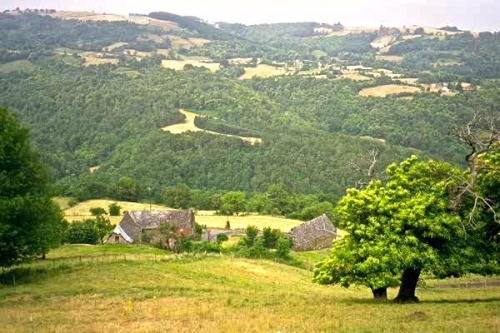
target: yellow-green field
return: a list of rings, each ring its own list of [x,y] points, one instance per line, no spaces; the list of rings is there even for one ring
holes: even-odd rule
[[[392,84],[384,85],[369,88],[365,88],[360,91],[359,94],[361,96],[386,97],[385,96],[393,94],[406,93],[416,93],[421,91],[421,89],[417,87],[411,86]]]
[[[102,57],[100,53],[94,52],[84,52],[79,55],[84,58],[85,62],[84,61],[84,66],[98,65],[105,64],[118,64],[119,60],[120,59],[114,58],[108,58]]]
[[[121,42],[116,42],[118,43],[114,43],[102,49],[105,51],[112,51],[116,49],[117,48],[127,45],[129,43]]]
[[[255,67],[245,67],[245,74],[244,74],[239,78],[242,79],[250,79],[254,77],[254,76],[259,77],[268,77],[282,75],[286,74],[286,69],[282,67],[277,67],[265,64],[260,64]]]
[[[220,70],[220,64],[218,63],[201,61],[199,60],[193,60],[187,59],[185,60],[162,60],[162,65],[164,68],[168,68],[173,69],[179,71],[179,70],[183,70],[185,65],[191,65],[197,67],[204,67],[208,69],[213,72]]]
[[[67,207],[67,198],[57,198],[56,201],[64,209],[65,217],[70,222],[91,217],[90,208],[99,207],[104,208],[107,212],[110,204],[117,202],[120,207],[121,205],[121,212],[128,211],[149,210],[150,206],[149,203],[143,203],[98,199],[81,202],[72,207]],[[169,210],[172,209],[165,206],[152,204],[151,207],[152,210]],[[117,224],[121,220],[122,216],[110,216],[110,220],[112,224]]]
[[[198,211],[196,215],[196,222],[201,225],[205,225],[209,228],[223,229],[226,224],[226,220],[230,222],[231,229],[245,229],[247,226],[252,225],[256,226],[261,230],[265,227],[270,227],[278,229],[284,232],[289,232],[290,229],[303,223],[303,221],[288,219],[283,217],[279,217],[253,214],[242,216],[228,216],[214,215],[214,211]]]
[[[163,131],[169,132],[175,134],[181,134],[190,131],[194,132],[201,131],[212,134],[217,135],[221,135],[231,137],[235,137],[240,139],[253,145],[258,143],[262,143],[262,139],[254,137],[245,137],[234,135],[227,134],[201,129],[196,126],[194,122],[197,115],[196,113],[191,112],[184,110],[180,110],[178,111],[185,115],[185,122],[168,126],[162,128]]]
[[[348,73],[340,76],[340,78],[345,79],[347,79],[357,81],[367,81],[372,80],[372,78],[356,73]]]
[[[128,19],[124,16],[120,15],[89,12],[79,11],[58,11],[49,15],[51,16],[69,20],[73,19],[75,20],[90,21],[105,21],[114,22],[121,21],[125,21]]]
[[[250,225],[255,225],[261,230],[265,227],[270,227],[279,229],[284,232],[288,232],[292,228],[303,223],[303,221],[289,219],[281,217],[251,214],[243,216],[233,216],[215,215],[215,211],[197,211],[195,218],[197,223],[201,225],[205,225],[209,228],[218,228],[223,229],[226,225],[226,221],[230,221],[231,229],[244,229]],[[90,208],[99,207],[108,210],[109,205],[116,201],[121,208],[121,213],[128,211],[149,210],[151,206],[147,203],[142,203],[99,199],[81,202],[72,207],[69,207],[70,198],[58,197],[54,199],[63,210],[66,218],[69,222],[86,219],[91,217]],[[162,205],[152,204],[150,209],[163,211],[173,209]],[[112,224],[118,224],[123,216],[109,216],[110,220]]]
[[[142,254],[144,259],[128,259],[92,260],[64,259],[79,248],[59,249],[50,254],[53,260],[41,261],[0,275],[0,332],[192,332],[498,332],[500,328],[500,288],[442,289],[432,288],[416,290],[422,302],[415,304],[402,305],[371,300],[371,293],[364,287],[343,288],[313,284],[311,271],[269,261],[234,258],[221,255],[207,256],[167,256],[160,262],[156,253]],[[111,252],[112,246],[94,247],[96,254],[105,248],[108,253],[128,252],[122,256],[126,257],[135,247],[121,247]],[[388,297],[394,297],[397,290],[391,289]],[[11,281],[17,278],[15,287]]]
[[[170,41],[171,39],[171,44],[174,49],[189,49],[193,47],[202,46],[210,42],[211,41],[206,39],[200,38],[183,38],[176,36],[171,35],[173,36],[169,36]]]

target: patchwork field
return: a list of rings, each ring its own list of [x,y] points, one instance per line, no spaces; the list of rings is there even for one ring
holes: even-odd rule
[[[95,246],[84,249],[64,247],[49,253],[51,260],[41,261],[5,272],[0,277],[0,332],[121,332],[155,332],[162,331],[185,332],[495,332],[500,330],[500,288],[491,287],[467,289],[447,288],[418,288],[417,294],[423,301],[418,304],[398,305],[391,302],[378,302],[371,300],[371,292],[365,287],[343,288],[317,285],[311,282],[311,271],[269,261],[234,258],[223,256],[190,256],[164,255],[148,251],[144,248],[138,248],[138,259],[130,256],[136,247]],[[79,252],[85,253],[83,259],[68,259]],[[107,253],[111,260],[100,260],[98,255]],[[390,289],[389,297],[394,297],[396,290]],[[314,261],[317,257],[314,253],[308,260]]]
[[[69,222],[91,218],[90,208],[100,207],[108,211],[109,205],[116,201],[121,208],[121,212],[127,211],[148,210],[151,208],[153,210],[167,210],[172,209],[165,206],[153,204],[143,203],[98,199],[81,202],[72,207],[68,207],[68,199],[60,198],[56,199],[56,201],[64,211],[65,217]],[[109,216],[110,220],[112,224],[118,224],[122,217],[123,216]]]
[[[355,73],[348,73],[340,76],[340,78],[352,80],[357,81],[367,81],[372,80],[372,78]]]
[[[170,41],[171,39],[171,44],[174,49],[189,49],[192,47],[202,46],[210,42],[211,41],[206,39],[200,38],[183,38],[176,36],[169,36]]]
[[[261,230],[265,227],[271,227],[277,229],[279,229],[284,232],[289,232],[290,229],[305,222],[302,221],[281,217],[251,214],[243,216],[226,216],[214,215],[214,211],[198,211],[196,214],[196,222],[202,225],[205,225],[209,228],[220,229],[224,229],[227,221],[230,222],[231,229],[245,229],[247,226],[252,225],[256,226]]]
[[[113,22],[122,21],[126,21],[127,17],[121,15],[98,13],[91,12],[75,11],[58,11],[50,15],[51,16],[69,20],[73,19],[77,20],[90,21],[108,21]]]
[[[222,135],[230,137],[235,137],[240,139],[253,145],[262,142],[261,138],[251,137],[245,137],[215,132],[198,128],[194,123],[195,118],[197,115],[195,113],[183,110],[178,110],[185,115],[186,119],[184,123],[167,126],[162,128],[163,131],[169,132],[175,134],[179,134],[184,133],[190,131],[194,132],[201,131],[209,133],[216,135]]]
[[[129,43],[121,42],[116,42],[118,43],[114,43],[108,46],[103,49],[105,51],[112,51],[117,48],[127,45]]]
[[[279,229],[284,232],[289,232],[290,229],[303,223],[303,221],[289,219],[282,217],[251,214],[243,216],[231,216],[215,215],[215,211],[196,211],[196,222],[201,225],[205,225],[209,228],[224,229],[227,221],[230,221],[231,229],[244,229],[250,225],[254,225],[260,228],[269,227]],[[103,208],[107,211],[110,204],[117,202],[121,209],[122,214],[126,211],[149,210],[158,210],[163,211],[173,209],[162,205],[152,204],[150,208],[149,203],[142,203],[101,199],[91,200],[81,202],[71,207],[69,205],[70,198],[59,197],[54,199],[63,210],[66,218],[69,222],[91,218],[90,209],[97,207]],[[122,218],[122,216],[109,216],[111,223],[115,225],[119,223]]]
[[[282,75],[286,74],[286,69],[282,67],[277,67],[265,64],[260,64],[255,67],[245,67],[245,74],[244,74],[239,78],[242,79],[250,79],[254,77],[254,76],[261,77],[268,77]]]
[[[422,91],[420,88],[412,86],[401,85],[393,84],[388,84],[390,85],[385,85],[362,89],[359,93],[360,96],[364,96],[383,97],[393,94],[406,93],[414,93]]]
[[[208,69],[213,72],[220,70],[220,65],[219,63],[209,62],[197,60],[162,60],[162,65],[164,68],[168,68],[173,69],[178,71],[180,70],[184,70],[184,66],[189,64],[190,65],[197,67],[204,67]]]
[[[83,65],[84,66],[98,65],[105,64],[117,64],[119,63],[119,59],[113,58],[104,58],[98,57],[91,55],[83,55],[85,61]]]

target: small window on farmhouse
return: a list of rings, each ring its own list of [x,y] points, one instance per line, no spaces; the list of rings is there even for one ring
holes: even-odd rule
[[[115,236],[115,242],[119,242],[119,236]]]

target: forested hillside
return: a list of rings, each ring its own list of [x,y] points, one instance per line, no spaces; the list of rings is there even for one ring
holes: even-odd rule
[[[492,114],[499,114],[500,38],[498,33],[434,35],[392,29],[347,33],[341,24],[298,23],[251,26],[228,24],[211,25],[200,19],[165,13],[152,13],[149,17],[155,25],[118,22],[66,20],[50,14],[0,14],[0,104],[18,113],[22,121],[29,126],[33,139],[57,181],[58,194],[86,198],[106,196],[118,198],[117,185],[137,188],[132,199],[161,198],[166,188],[185,184],[192,190],[214,192],[239,190],[249,193],[265,192],[273,185],[280,184],[296,194],[315,194],[329,201],[337,200],[346,188],[353,186],[363,176],[352,170],[351,161],[362,164],[371,148],[382,151],[379,170],[412,154],[446,160],[461,166],[466,150],[451,136],[453,126],[466,123],[474,110]],[[185,121],[181,109],[196,113],[195,125],[202,131],[175,134],[161,129]],[[389,85],[414,87],[415,93],[396,93],[383,97],[365,97],[362,90]],[[388,35],[392,39],[385,50],[372,46],[373,42]],[[253,145],[240,139],[238,135],[262,139]],[[169,29],[157,22],[169,23]]]

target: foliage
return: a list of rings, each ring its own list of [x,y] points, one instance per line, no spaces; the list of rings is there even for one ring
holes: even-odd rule
[[[97,217],[102,217],[102,216],[107,214],[106,210],[104,208],[100,207],[93,207],[89,209],[89,210],[92,216]]]
[[[353,283],[359,283],[374,289],[384,288],[397,284],[402,272],[409,268],[432,270],[433,267],[445,267],[439,264],[452,261],[464,263],[471,259],[464,255],[465,251],[459,251],[464,245],[462,241],[465,236],[463,225],[460,217],[452,214],[449,209],[450,205],[448,193],[456,184],[456,177],[460,176],[460,171],[445,163],[432,161],[422,162],[414,156],[397,165],[393,164],[387,168],[388,181],[385,185],[378,181],[372,181],[365,190],[350,189],[344,198],[340,200],[336,209],[338,227],[348,233],[344,240],[334,245],[331,258],[322,261],[315,270],[315,280],[321,283],[339,283],[345,287]]]
[[[256,226],[251,226],[251,225],[247,227],[245,231],[245,235],[241,238],[239,243],[244,245],[249,248],[255,245],[255,242],[257,238],[259,230]]]
[[[277,243],[279,239],[282,235],[281,236],[281,231],[278,229],[271,229],[271,227],[267,227],[263,228],[262,236],[264,245],[265,248],[269,249],[273,248],[277,248]]]
[[[292,241],[289,239],[284,237],[280,237],[277,241],[276,246],[276,256],[279,258],[284,259],[288,259],[289,257],[290,250],[292,246]]]
[[[226,193],[221,197],[222,205],[219,210],[219,213],[225,215],[234,215],[234,214],[238,215],[244,210],[245,204],[245,193],[243,192],[231,191]]]
[[[220,233],[221,234],[217,234],[216,239],[216,243],[218,244],[222,244],[224,242],[228,241],[229,238],[226,234]]]
[[[109,204],[109,212],[110,216],[119,216],[120,214],[121,206],[116,202]]]
[[[66,233],[65,242],[72,244],[103,244],[104,239],[108,237],[113,228],[108,217],[104,216],[108,213],[102,207],[94,207],[89,209],[90,212],[93,218],[80,221],[76,221],[66,226]]]
[[[66,235],[65,242],[72,244],[99,244],[103,241],[100,237],[99,230],[95,219],[87,219],[82,221],[74,221],[73,223],[69,224]]]
[[[166,204],[169,207],[186,209],[190,207],[191,196],[189,187],[184,184],[179,184],[175,186],[170,186],[165,189],[162,199],[162,202]]]
[[[50,249],[60,245],[62,229],[62,214],[56,203],[51,201],[48,176],[31,146],[28,130],[22,127],[17,118],[5,109],[0,107],[0,266],[6,267],[21,262],[29,260],[36,255],[45,254]]]

